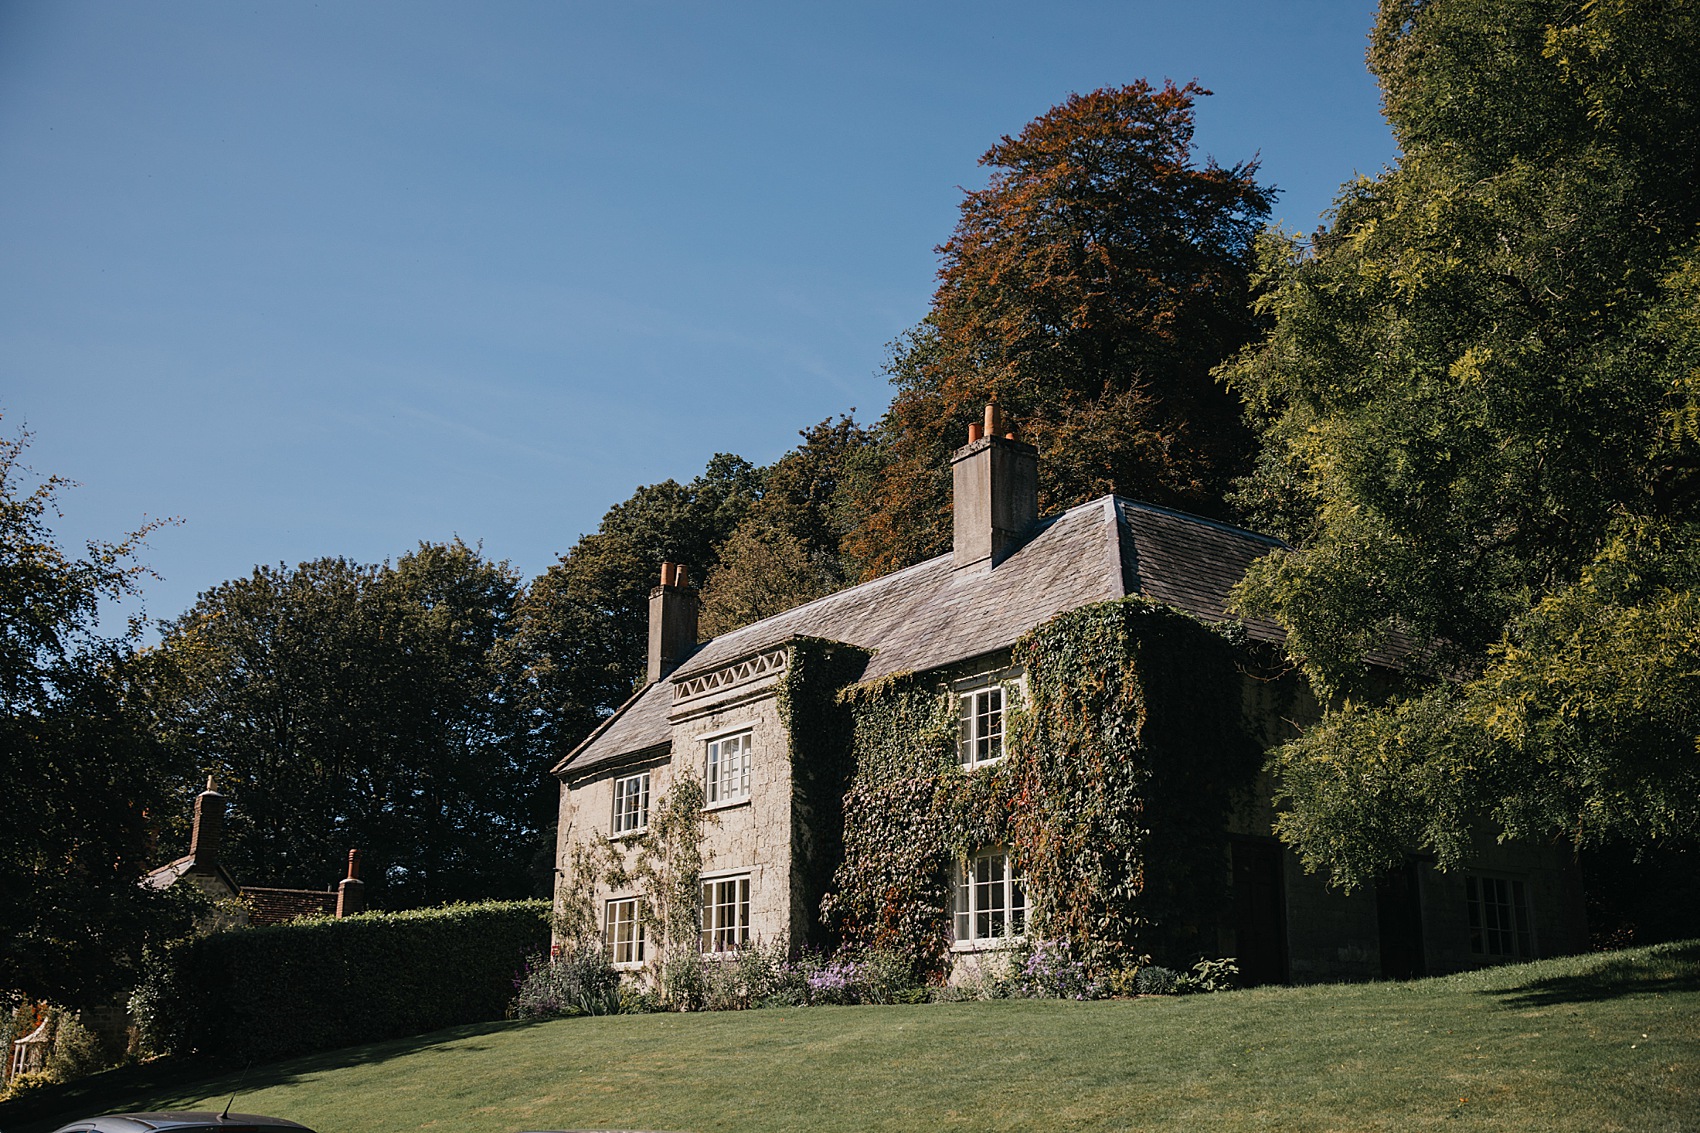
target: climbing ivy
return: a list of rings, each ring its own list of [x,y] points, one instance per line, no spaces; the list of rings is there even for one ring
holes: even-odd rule
[[[1028,702],[1012,722],[1010,842],[1027,877],[1035,931],[1047,938],[1069,940],[1092,967],[1111,968],[1149,954],[1179,962],[1206,951],[1225,902],[1228,873],[1226,826],[1232,808],[1253,786],[1261,754],[1246,728],[1237,651],[1221,632],[1179,612],[1139,598],[1078,608],[1021,639],[1013,658],[1028,674]]]
[[[704,811],[705,793],[701,779],[688,771],[676,775],[670,791],[650,808],[646,832],[634,839],[635,861],[620,884],[635,884],[645,896],[637,907],[664,966],[671,949],[696,949],[701,926],[701,883],[704,861],[702,832],[706,822],[717,822],[719,817]]]
[[[599,835],[575,845],[569,853],[566,878],[553,915],[553,930],[559,942],[599,939],[603,929],[598,901],[598,884],[614,891],[635,888],[644,895],[637,905],[658,981],[665,985],[668,967],[680,953],[695,954],[701,927],[700,891],[705,855],[702,835],[705,825],[718,822],[718,816],[704,810],[705,793],[700,778],[688,772],[676,776],[670,791],[652,804],[643,834],[617,841]]]
[[[851,709],[839,699],[838,693],[865,668],[869,655],[864,649],[816,638],[796,638],[789,644],[786,668],[777,685],[776,701],[792,758],[792,878],[797,908],[816,909],[828,891],[835,866],[842,857],[844,791],[853,762]],[[791,944],[825,951],[832,943],[818,923],[796,926]]]
[[[1223,634],[1187,615],[1140,598],[1086,606],[1053,619],[1016,642],[1010,659],[1026,676],[1026,699],[1015,682],[1006,686],[1006,759],[970,773],[957,762],[957,698],[934,676],[904,674],[845,688],[837,699],[850,712],[837,733],[849,738],[855,761],[843,800],[843,857],[822,907],[824,924],[845,943],[894,951],[906,957],[918,973],[942,975],[948,958],[949,886],[953,863],[987,845],[1006,845],[1026,880],[1032,935],[1065,940],[1097,971],[1120,967],[1145,954],[1177,959],[1205,950],[1202,934],[1222,906],[1227,873],[1225,825],[1238,793],[1250,791],[1260,756],[1244,725],[1236,650]],[[817,736],[807,738],[817,747],[834,741]]]

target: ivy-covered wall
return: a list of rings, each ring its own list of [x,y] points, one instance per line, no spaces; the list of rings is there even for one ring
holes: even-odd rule
[[[970,773],[957,762],[957,700],[935,674],[907,674],[845,689],[837,699],[850,713],[839,726],[850,738],[854,761],[843,801],[843,854],[822,909],[827,930],[847,943],[886,948],[907,956],[920,973],[943,974],[949,954],[949,886],[953,862],[985,846],[1006,845],[1026,877],[1031,935],[1067,941],[1099,970],[1119,967],[1147,954],[1176,963],[1216,949],[1216,928],[1227,913],[1226,821],[1235,801],[1253,788],[1261,755],[1242,714],[1242,682],[1235,646],[1224,633],[1165,606],[1131,598],[1080,608],[1047,622],[1014,645],[1010,661],[1026,675],[1026,697],[1010,686],[1005,760]]]
[[[865,667],[869,654],[853,645],[800,637],[790,642],[786,668],[778,683],[776,697],[791,756],[791,883],[793,921],[790,934],[793,944],[826,951],[833,944],[816,916],[842,855],[844,794],[853,762],[851,748],[853,733],[850,709],[838,695]]]

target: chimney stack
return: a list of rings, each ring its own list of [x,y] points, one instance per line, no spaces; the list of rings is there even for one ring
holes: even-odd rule
[[[1022,545],[1037,520],[1037,449],[1016,439],[1014,424],[1006,422],[1000,408],[993,402],[985,407],[984,422],[969,425],[968,444],[952,456],[954,537],[953,556],[955,569],[982,565],[993,568]]]
[[[225,818],[226,798],[215,790],[213,777],[209,774],[205,790],[197,796],[194,803],[190,851],[191,870],[201,873],[211,873],[217,869],[217,856],[221,846]]]
[[[335,917],[340,918],[364,911],[364,886],[360,876],[360,853],[358,849],[350,849],[348,858],[347,875],[339,884],[338,890]]]
[[[699,600],[696,591],[689,589],[686,565],[663,562],[660,585],[651,591],[649,602],[649,642],[647,680],[653,684],[675,669],[694,649],[697,643]]]

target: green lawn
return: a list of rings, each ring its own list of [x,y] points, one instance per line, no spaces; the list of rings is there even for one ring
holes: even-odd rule
[[[32,1133],[84,1111],[219,1106],[240,1087],[237,1109],[288,1116],[326,1133],[421,1129],[483,1131],[588,1128],[683,1130],[1145,1129],[1422,1130],[1700,1130],[1700,941],[1403,983],[1252,990],[1207,996],[1085,1003],[1021,1001],[903,1007],[786,1009],[722,1014],[634,1016],[467,1028],[193,1079],[152,1065],[113,1073],[30,1107],[0,1106],[0,1130]]]

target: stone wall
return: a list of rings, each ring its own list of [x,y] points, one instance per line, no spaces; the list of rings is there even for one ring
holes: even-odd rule
[[[752,940],[769,941],[789,935],[793,922],[790,867],[792,787],[789,747],[770,679],[757,686],[729,690],[725,696],[696,704],[671,718],[671,749],[566,781],[562,786],[557,846],[557,915],[565,911],[562,903],[573,889],[574,852],[606,843],[616,847],[629,867],[635,860],[635,839],[640,832],[611,836],[615,780],[644,771],[650,772],[650,810],[663,801],[681,773],[703,776],[708,741],[748,730],[752,740],[749,798],[706,808],[703,829],[703,879],[707,880],[747,874],[750,880],[750,923]],[[594,883],[593,907],[600,926],[607,900],[642,895],[634,885],[611,891],[600,879]]]

